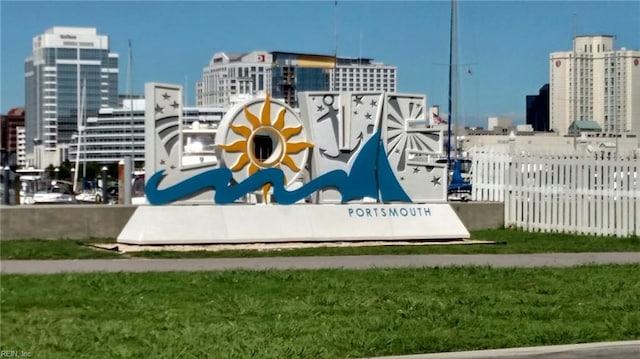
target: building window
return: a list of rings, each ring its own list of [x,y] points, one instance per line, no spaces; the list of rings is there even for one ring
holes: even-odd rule
[[[267,135],[261,135],[259,134],[254,136],[252,146],[254,151],[254,157],[260,161],[265,161],[272,155],[273,151],[273,141],[271,137]]]

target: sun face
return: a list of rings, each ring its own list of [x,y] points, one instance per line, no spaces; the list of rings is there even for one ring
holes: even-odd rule
[[[305,156],[301,159],[296,154],[314,146],[310,143],[305,141],[292,142],[293,138],[302,133],[302,126],[286,127],[287,107],[281,107],[272,122],[271,115],[271,99],[268,93],[263,103],[259,117],[250,111],[246,105],[228,126],[231,131],[241,138],[230,144],[220,144],[219,148],[230,153],[240,153],[229,167],[232,172],[241,173],[246,167],[246,175],[250,176],[261,169],[272,168],[279,168],[286,172],[299,173],[304,166]],[[263,189],[264,193],[270,189],[268,185]],[[239,124],[234,124],[234,122],[243,122],[247,125]],[[244,121],[233,121],[238,119],[247,119]],[[285,184],[287,178],[285,173]]]

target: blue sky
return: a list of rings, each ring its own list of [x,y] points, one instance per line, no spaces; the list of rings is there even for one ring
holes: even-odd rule
[[[194,84],[214,53],[222,51],[238,53],[256,50],[334,54],[334,1],[82,1],[4,1],[0,1],[1,110],[4,115],[10,108],[24,105],[24,59],[31,54],[32,38],[53,26],[73,26],[96,27],[99,34],[109,35],[112,51],[120,54],[120,92],[126,92],[127,55],[128,41],[133,43],[133,79],[135,92],[142,93],[145,82],[153,81],[186,84],[189,104],[194,104]],[[460,104],[461,124],[486,125],[486,117],[499,115],[512,116],[517,123],[524,123],[525,95],[537,94],[540,87],[549,81],[548,58],[550,52],[570,50],[574,24],[578,34],[608,34],[616,36],[615,47],[640,50],[640,1],[467,1],[459,1],[459,61],[461,65]],[[367,57],[398,67],[398,92],[426,94],[428,105],[440,105],[443,112],[447,108],[450,1],[337,1],[338,56]]]

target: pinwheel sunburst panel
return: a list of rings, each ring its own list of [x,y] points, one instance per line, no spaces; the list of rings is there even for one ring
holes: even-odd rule
[[[414,95],[388,94],[385,104],[386,104],[384,117],[383,136],[385,139],[385,148],[390,161],[395,170],[404,172],[408,154],[408,150],[414,150],[434,154],[442,154],[442,142],[440,134],[436,131],[432,131],[426,130],[427,116],[426,101],[426,97]]]
[[[382,123],[382,144],[395,176],[409,196],[416,202],[426,202],[434,200],[443,200],[446,195],[446,170],[444,165],[435,162],[435,158],[442,156],[443,152],[442,131],[432,129],[427,126],[428,120],[428,114],[426,106],[426,97],[422,95],[388,93],[386,95]]]
[[[288,186],[298,179],[304,169],[308,159],[308,149],[314,147],[308,140],[300,119],[293,109],[280,101],[274,100],[267,94],[266,98],[254,99],[230,110],[225,116],[216,136],[216,144],[220,150],[220,159],[223,166],[231,169],[235,182],[241,182],[262,169],[277,168],[283,171],[285,178],[285,182]]]

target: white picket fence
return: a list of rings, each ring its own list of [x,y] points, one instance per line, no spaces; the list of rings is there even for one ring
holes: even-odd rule
[[[614,235],[620,237],[640,234],[640,162],[637,158],[627,157],[616,159],[609,157],[595,159],[576,155],[526,154],[509,154],[504,152],[478,151],[473,154],[473,187],[472,200],[505,202],[505,225],[518,227],[526,230],[550,232],[564,232],[597,235]]]
[[[498,149],[482,149],[474,151],[471,155],[472,163],[472,201],[504,202],[506,174],[512,157],[507,151]]]

